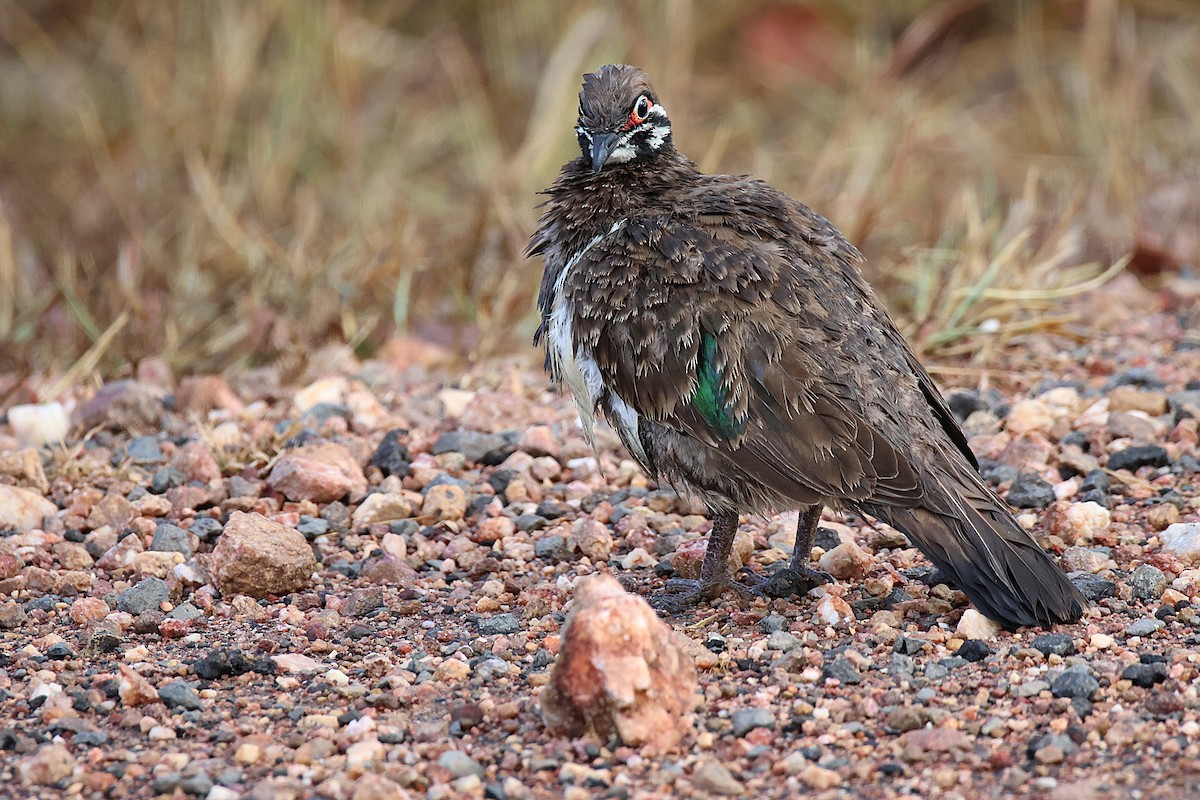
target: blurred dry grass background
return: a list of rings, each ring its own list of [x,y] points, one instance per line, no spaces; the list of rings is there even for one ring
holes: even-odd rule
[[[536,219],[536,196],[575,149],[571,130],[580,73],[607,61],[628,60],[650,71],[675,123],[677,145],[709,171],[755,172],[831,217],[870,258],[870,277],[927,354],[983,356],[1013,333],[1067,322],[1060,299],[1106,280],[1132,256],[1144,272],[1195,259],[1200,155],[1200,8],[1191,0],[899,0],[755,2],[527,0],[254,0],[16,0],[0,5],[0,368],[39,375],[68,369],[112,374],[153,353],[185,373],[274,360],[299,367],[314,345],[342,341],[366,353],[400,332],[425,336],[475,357],[527,346],[540,265],[520,257]]]

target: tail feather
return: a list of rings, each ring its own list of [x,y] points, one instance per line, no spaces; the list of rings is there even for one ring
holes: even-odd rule
[[[983,614],[1011,628],[1074,622],[1081,617],[1088,602],[1055,563],[1022,528],[1005,506],[976,476],[940,474],[933,477],[920,507],[872,506],[863,510],[903,532],[934,564],[951,577]]]

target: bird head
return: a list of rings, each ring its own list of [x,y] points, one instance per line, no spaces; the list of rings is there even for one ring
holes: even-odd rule
[[[670,122],[647,77],[640,69],[627,65],[605,65],[594,72],[586,74],[579,97],[579,113],[576,131],[582,154],[594,174],[607,165],[624,164],[652,159],[673,148]]]

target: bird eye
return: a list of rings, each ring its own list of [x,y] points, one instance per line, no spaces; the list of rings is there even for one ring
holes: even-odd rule
[[[648,96],[643,95],[638,98],[632,111],[629,120],[632,125],[636,125],[642,123],[647,117],[652,104]]]

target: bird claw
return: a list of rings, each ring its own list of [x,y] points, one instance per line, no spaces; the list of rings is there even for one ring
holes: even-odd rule
[[[769,579],[743,567],[742,578],[752,589],[754,594],[771,599],[805,594],[817,586],[836,582],[829,573],[807,567],[796,568],[789,567],[776,571]]]
[[[649,604],[658,611],[671,614],[680,612],[703,601],[712,600],[719,596],[728,583],[716,581],[706,582],[698,580],[675,578],[667,581],[662,592],[649,597]]]

